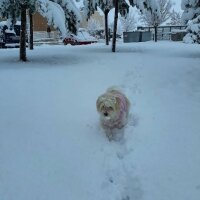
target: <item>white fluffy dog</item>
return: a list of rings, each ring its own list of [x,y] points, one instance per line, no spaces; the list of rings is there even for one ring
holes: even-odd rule
[[[105,93],[98,97],[96,104],[97,108],[98,113],[99,111],[100,117],[101,125],[105,131],[107,136],[109,139],[113,139],[114,136],[118,130],[123,128],[127,123],[128,119],[130,104],[128,98],[118,89],[112,87],[108,89]]]

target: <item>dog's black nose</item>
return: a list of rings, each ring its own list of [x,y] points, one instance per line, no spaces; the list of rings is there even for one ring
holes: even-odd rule
[[[108,114],[107,112],[105,113],[104,114],[105,117],[109,115]]]

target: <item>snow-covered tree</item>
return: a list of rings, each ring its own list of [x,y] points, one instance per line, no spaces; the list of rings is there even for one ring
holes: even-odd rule
[[[103,11],[104,15],[105,32],[105,35],[106,45],[110,44],[109,43],[109,37],[108,22],[108,14],[110,10],[114,7],[113,0],[101,0],[103,1],[98,1],[98,7]]]
[[[76,34],[80,20],[80,13],[75,4],[73,0],[36,0],[37,7],[36,9],[41,15],[47,19],[49,25],[52,25],[59,30],[60,30],[62,36],[65,37],[68,33],[69,32]]]
[[[74,2],[74,0],[51,0],[53,1],[61,6],[64,11],[65,17],[65,21],[67,24],[67,28],[68,26],[69,31],[75,34],[76,34],[79,27],[79,25],[81,18],[80,12],[78,8],[76,6]]]
[[[115,0],[84,0],[84,4],[85,6],[84,10],[85,14],[87,17],[88,18],[92,15],[97,8],[98,7],[102,10],[104,14],[105,30],[105,35],[106,45],[110,44],[109,43],[109,36],[108,25],[109,27],[108,20],[108,15],[111,9],[115,8],[114,7]],[[126,1],[127,0],[118,0],[119,2],[118,7],[119,5],[119,12],[123,15],[125,15],[127,12],[129,7]]]
[[[182,17],[183,22],[188,25],[187,30],[188,33],[187,34],[184,38],[184,42],[189,43],[199,43],[200,45],[200,0],[182,0],[182,2],[181,6],[184,11]]]
[[[196,43],[200,44],[200,15],[194,19],[189,21],[188,24],[188,25],[187,29],[186,29],[188,33],[186,35],[183,39],[184,42],[187,43]]]
[[[49,25],[52,25],[60,31],[63,37],[66,37],[69,33],[69,31],[73,32],[74,34],[77,30],[77,22],[80,21],[80,14],[78,10],[75,5],[73,0],[19,0],[0,0],[0,16],[10,18],[14,20],[17,17],[21,17],[21,25],[20,48],[20,60],[26,61],[26,12],[28,9],[32,11],[37,11],[43,16],[47,19]]]
[[[0,0],[0,15],[1,17],[9,19],[11,22],[11,27],[16,21],[16,17],[20,15],[20,1],[10,0]]]
[[[21,5],[25,4],[27,5],[27,9],[31,9],[31,11],[35,11],[36,10],[45,17],[46,17],[48,22],[53,25],[61,31],[62,34],[63,30],[63,22],[65,23],[66,29],[73,33],[76,33],[78,26],[79,21],[80,23],[80,13],[76,6],[74,2],[74,0],[0,0],[0,15],[3,17],[9,18],[13,18],[13,19],[20,16],[21,6]],[[64,15],[65,17],[63,19],[63,12],[64,10]],[[58,21],[61,20],[60,22]]]
[[[120,17],[120,21],[122,28],[122,30],[126,32],[131,31],[133,31],[137,29],[137,24],[138,18],[137,20],[136,14],[137,10],[136,9],[134,10],[135,9],[131,6],[129,9],[129,13],[128,11],[127,15],[123,16]]]
[[[98,7],[102,10],[104,14],[105,30],[105,35],[106,45],[110,44],[109,43],[109,39],[108,26],[108,14],[110,11],[110,10],[114,8],[114,0],[84,0],[84,12],[86,16],[86,17],[88,20],[93,13],[97,10],[97,6]],[[119,7],[122,3],[126,3],[125,0],[120,0],[120,2]]]
[[[21,26],[20,43],[20,60],[25,61],[27,60],[26,55],[26,10],[30,7],[34,6],[35,2],[35,0],[0,0],[0,15],[12,21],[12,24],[15,24],[16,20],[16,18],[20,17],[21,19]]]
[[[171,15],[171,11],[172,5],[171,0],[157,0],[160,11],[160,18],[157,18],[155,14],[150,12],[145,11],[141,17],[141,20],[148,26],[154,26],[154,27],[159,25],[163,23],[164,22],[165,22],[169,19]]]
[[[96,31],[102,28],[99,22],[96,20],[92,18],[91,17],[88,21],[88,25],[87,28],[89,32],[95,34]]]
[[[157,1],[155,0],[128,0],[130,4],[130,5],[135,6],[140,10],[142,11],[140,12],[144,12],[146,10],[151,11],[149,12],[155,13],[158,17],[159,19],[160,17],[160,9]]]
[[[108,14],[111,9],[114,8],[114,0],[84,0],[84,13],[86,17],[86,19],[89,19],[92,14],[95,14],[93,13],[97,10],[97,6],[98,7],[102,10],[104,14],[105,29],[104,33],[105,31],[105,37],[106,45],[110,44],[109,43],[109,39],[108,22]]]
[[[164,22],[170,18],[170,10],[172,6],[171,0],[156,0],[157,3],[159,8],[160,16],[159,18],[157,14],[158,13],[152,12],[144,11],[141,17],[141,20],[148,26],[153,26],[155,29],[155,35],[154,39],[156,43],[157,39],[157,27]]]
[[[192,20],[188,22],[187,32],[188,32],[186,36],[184,37],[183,41],[186,43],[196,43],[200,44],[200,14],[199,16]]]
[[[93,13],[97,10],[97,6],[99,2],[97,1],[99,0],[83,0],[84,8],[83,6],[83,11],[86,19],[89,19],[92,14],[95,14]]]
[[[36,10],[45,18],[46,18],[49,25],[52,25],[61,32],[61,34],[64,38],[67,34],[68,36],[68,28],[65,23],[65,15],[64,11],[60,5],[52,1],[46,0],[36,0]]]
[[[120,15],[119,14],[117,25],[117,30],[116,34],[118,35],[122,35],[123,31],[124,31],[123,26],[121,22],[121,18],[125,18],[123,17]],[[114,30],[114,21],[110,22],[109,23],[109,28],[112,33]]]
[[[182,25],[181,13],[178,12],[173,9],[171,13],[170,20],[171,21],[168,23],[166,24],[171,25]]]

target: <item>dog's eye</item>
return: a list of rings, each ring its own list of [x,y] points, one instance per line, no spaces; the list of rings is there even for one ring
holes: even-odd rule
[[[114,109],[112,107],[108,107],[108,110],[112,111]]]

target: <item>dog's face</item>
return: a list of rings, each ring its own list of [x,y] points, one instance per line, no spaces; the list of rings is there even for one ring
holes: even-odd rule
[[[104,95],[100,96],[97,100],[97,104],[96,102],[97,109],[101,116],[104,120],[110,120],[115,118],[118,114],[119,110],[119,106],[118,99],[115,97],[107,95]]]

